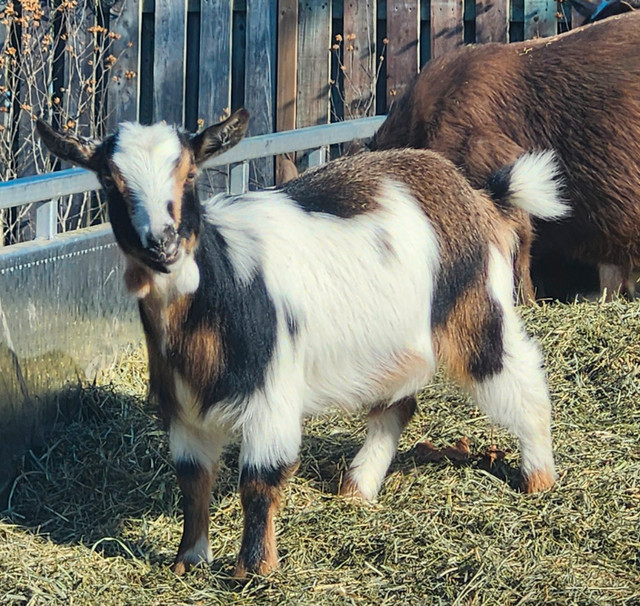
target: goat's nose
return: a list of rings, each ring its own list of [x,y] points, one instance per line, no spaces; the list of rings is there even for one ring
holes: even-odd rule
[[[176,251],[178,244],[177,231],[173,225],[169,225],[163,229],[163,230],[160,234],[149,237],[147,243],[148,248],[151,250],[161,258],[168,258]]]

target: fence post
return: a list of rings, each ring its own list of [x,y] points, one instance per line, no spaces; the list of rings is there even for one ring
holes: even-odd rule
[[[328,150],[327,146],[323,146],[310,152],[308,161],[309,167],[318,166],[324,164],[327,160]]]
[[[245,161],[232,167],[230,173],[230,194],[242,194],[249,190],[249,161]]]
[[[57,198],[39,204],[37,205],[36,214],[36,225],[35,238],[51,239],[55,237],[57,233],[57,210],[58,202]]]

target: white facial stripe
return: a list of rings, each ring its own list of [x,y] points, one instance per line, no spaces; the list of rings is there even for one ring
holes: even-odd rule
[[[174,181],[172,173],[182,153],[182,147],[175,129],[165,124],[158,124],[147,126],[131,123],[121,124],[113,160],[125,180],[133,198],[132,205],[131,221],[144,247],[150,234],[160,234],[166,226],[174,224],[168,210],[166,203],[174,197]]]

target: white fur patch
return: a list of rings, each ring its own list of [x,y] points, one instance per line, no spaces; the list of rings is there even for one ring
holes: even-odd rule
[[[176,397],[179,408],[176,418],[172,420],[169,432],[169,444],[172,457],[174,461],[191,461],[210,471],[216,466],[223,448],[229,438],[228,434],[222,426],[218,424],[204,423],[200,413],[201,405],[184,379],[176,370],[174,376]]]
[[[560,195],[560,188],[562,183],[560,166],[553,151],[522,154],[512,166],[511,174],[509,202],[536,217],[544,219],[559,219],[569,215],[571,211],[570,206],[563,202]]]
[[[221,405],[213,415],[221,415],[224,410],[235,414],[234,425],[243,431],[242,459],[245,464],[290,464],[297,459],[302,417],[336,405],[350,411],[412,395],[431,378],[435,365],[430,326],[433,279],[439,264],[438,244],[434,230],[417,203],[402,184],[387,182],[379,190],[377,210],[346,219],[325,214],[306,212],[280,190],[249,193],[238,199],[214,198],[207,205],[207,220],[227,236],[228,251],[237,272],[245,279],[260,269],[278,317],[277,346],[264,388],[241,406]],[[292,315],[297,322],[297,332],[292,337],[285,318]],[[422,363],[405,364],[407,353]],[[381,245],[380,232],[387,234]]]
[[[146,126],[134,123],[124,123],[120,127],[115,151],[113,155],[113,160],[126,182],[132,196],[131,223],[141,239],[142,245],[146,247],[149,235],[162,233],[165,227],[174,224],[166,205],[174,198],[174,182],[172,173],[181,155],[182,147],[175,129],[163,123]]]
[[[376,497],[384,480],[387,470],[395,455],[399,438],[405,426],[399,421],[397,410],[389,409],[369,418],[367,434],[364,445],[356,455],[350,466],[348,477],[357,487],[363,499],[371,501]]]
[[[213,555],[208,536],[204,535],[199,537],[193,547],[185,552],[180,559],[183,562],[188,565],[197,565],[203,563],[210,564],[213,560]]]

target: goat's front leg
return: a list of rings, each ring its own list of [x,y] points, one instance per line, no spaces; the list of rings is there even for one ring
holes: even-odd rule
[[[224,442],[223,435],[212,435],[175,423],[170,427],[170,446],[175,463],[178,482],[182,495],[184,520],[183,525],[183,533],[173,568],[175,573],[181,575],[188,571],[192,566],[202,563],[212,563],[212,552],[208,535],[209,519],[209,508],[212,487],[216,474],[218,461]]]
[[[274,518],[281,504],[281,489],[284,483],[297,469],[301,430],[301,426],[287,427],[285,434],[278,433],[286,419],[280,419],[281,423],[274,422],[265,422],[260,433],[246,432],[243,440],[241,460],[242,464],[239,489],[244,516],[244,527],[240,550],[234,574],[239,578],[245,577],[247,573],[267,574],[278,567],[278,559]],[[247,439],[247,433],[254,436],[254,441]]]

